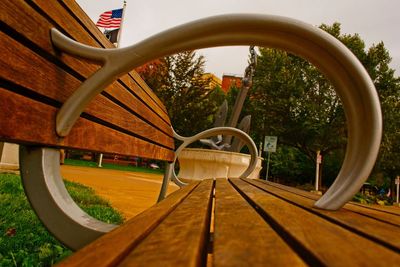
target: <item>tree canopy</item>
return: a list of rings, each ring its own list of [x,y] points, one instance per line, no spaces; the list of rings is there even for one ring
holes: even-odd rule
[[[331,161],[325,163],[324,172],[336,177],[347,141],[345,116],[340,100],[329,81],[310,63],[296,56],[286,52],[268,48],[259,48],[260,53],[254,79],[253,87],[250,93],[250,100],[246,113],[251,113],[253,137],[259,142],[267,135],[277,135],[280,146],[284,148],[277,153],[283,153],[303,163],[299,168],[307,171],[307,177],[314,174],[309,172],[314,164],[316,151],[320,150],[322,155]],[[400,137],[399,129],[400,113],[398,108],[400,91],[399,78],[394,76],[394,70],[390,69],[389,65],[391,58],[382,41],[367,49],[364,42],[358,34],[341,34],[340,23],[335,23],[331,26],[323,24],[320,27],[341,41],[357,56],[368,72],[374,82],[381,101],[384,118],[384,133],[380,155],[377,166],[376,172],[383,172],[392,176],[400,173],[400,168],[398,159]],[[285,166],[277,160],[271,168],[275,175],[289,175],[278,170],[278,166]],[[295,179],[300,173],[292,168],[292,174],[291,179]],[[285,160],[283,156],[276,154],[276,159]],[[335,177],[328,177],[328,182],[332,181]],[[302,154],[308,161],[301,160]]]
[[[205,77],[204,66],[205,60],[203,56],[197,56],[193,50],[180,53],[165,57],[150,63],[143,67],[139,72],[146,82],[154,91],[163,102],[167,109],[175,130],[182,135],[190,136],[211,127],[213,121],[213,117],[216,112],[218,107],[223,101],[225,97],[223,92],[219,87],[215,88],[210,88],[210,78]]]

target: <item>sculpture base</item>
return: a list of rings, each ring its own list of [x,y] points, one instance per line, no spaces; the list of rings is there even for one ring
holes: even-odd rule
[[[0,169],[2,172],[13,171],[19,170],[19,146],[15,144],[8,143],[4,143],[0,142]]]
[[[187,148],[183,149],[179,157],[180,170],[177,178],[199,180],[213,178],[238,178],[247,168],[250,162],[251,155],[239,153],[206,149],[201,149]],[[256,169],[251,174],[248,178],[258,179],[261,169],[262,158],[258,157]]]

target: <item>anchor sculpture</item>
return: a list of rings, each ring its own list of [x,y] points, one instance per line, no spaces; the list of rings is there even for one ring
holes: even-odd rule
[[[250,54],[250,58],[249,65],[246,67],[244,76],[242,80],[242,87],[236,99],[228,125],[230,127],[235,127],[249,134],[251,119],[251,115],[245,116],[241,121],[237,127],[237,125],[242,108],[247,94],[252,85],[252,80],[254,73],[256,65],[257,57],[254,46],[250,46],[249,49]],[[233,152],[240,152],[244,144],[239,138],[234,138],[232,142],[232,136],[228,135],[223,138],[220,134],[219,136],[208,139],[201,139],[200,142],[208,146],[212,149],[221,150],[225,150]],[[228,110],[228,105],[226,99],[218,110],[214,124],[214,127],[221,127],[225,126]]]

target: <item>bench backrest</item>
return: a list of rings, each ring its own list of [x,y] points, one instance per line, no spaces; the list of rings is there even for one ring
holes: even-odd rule
[[[0,60],[0,141],[65,148],[69,148],[144,157],[172,161],[174,156],[174,148],[173,135],[169,118],[165,108],[158,98],[139,76],[136,72],[132,71],[116,81],[90,103],[67,137],[62,138],[57,135],[55,129],[55,119],[57,112],[61,106],[83,81],[98,69],[97,65],[70,56],[55,49],[50,39],[50,29],[54,27],[79,42],[95,47],[109,48],[114,47],[97,28],[90,19],[73,0],[59,1],[30,1],[14,0],[12,1],[0,1],[1,15],[1,31],[0,41],[2,49]]]

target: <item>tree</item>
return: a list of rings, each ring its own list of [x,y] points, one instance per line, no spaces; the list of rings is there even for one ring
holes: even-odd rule
[[[251,103],[247,107],[252,116],[252,128],[254,138],[260,142],[265,135],[279,135],[279,144],[296,149],[308,158],[309,164],[313,166],[316,151],[320,150],[322,154],[333,161],[326,165],[337,170],[341,162],[346,143],[346,130],[345,117],[341,103],[332,86],[316,68],[301,58],[285,52],[266,48],[260,48],[260,54],[255,74],[253,88],[250,93]],[[372,77],[381,100],[385,124],[385,129],[381,153],[377,165],[380,172],[384,170],[387,175],[390,168],[393,173],[399,173],[399,161],[394,162],[393,154],[398,153],[399,135],[399,111],[394,108],[399,106],[399,79],[394,76],[394,71],[389,68],[390,57],[382,42],[366,50],[364,43],[358,34],[341,34],[339,22],[329,26],[324,24],[320,27],[341,41],[358,57]],[[329,170],[325,173],[332,175],[338,172]],[[282,153],[289,153],[284,148]],[[335,177],[329,177],[330,182]],[[272,168],[272,172],[277,170]]]
[[[261,53],[254,80],[254,88],[250,96],[254,117],[258,114],[264,114],[259,120],[263,121],[258,126],[262,136],[266,134],[279,135],[280,143],[297,148],[313,161],[316,151],[320,149],[322,153],[327,153],[331,150],[343,147],[345,142],[344,114],[338,97],[329,83],[312,65],[302,59],[284,52],[271,49],[260,48]]]
[[[380,152],[375,169],[373,178],[383,177],[383,180],[379,181],[372,181],[382,187],[391,187],[393,193],[395,187],[394,182],[395,177],[400,174],[400,116],[400,78],[394,76],[394,70],[390,69],[388,66],[391,60],[388,51],[384,48],[384,44],[382,42],[371,47],[368,51],[368,63],[367,67],[380,97],[381,105],[383,116],[384,128]]]
[[[205,61],[203,56],[197,56],[195,52],[191,51],[184,52],[162,58],[152,62],[141,68],[139,72],[148,85],[149,85],[163,102],[167,108],[172,124],[177,132],[182,135],[190,136],[208,128],[212,125],[213,117],[216,112],[218,107],[223,101],[225,97],[223,91],[219,88],[209,88],[210,84],[210,78],[205,78],[204,73],[204,65]]]

